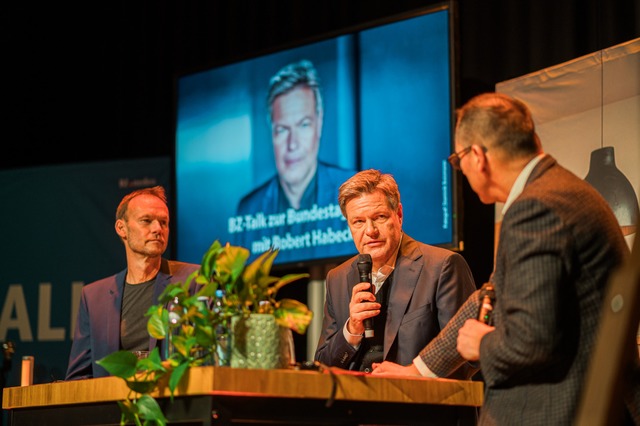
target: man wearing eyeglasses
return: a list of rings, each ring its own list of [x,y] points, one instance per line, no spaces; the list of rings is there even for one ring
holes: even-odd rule
[[[481,303],[478,291],[469,298],[439,335],[427,345],[408,367],[386,362],[374,366],[373,374],[400,374],[445,377],[449,371],[469,361],[478,363],[485,383],[485,394],[479,425],[525,424],[530,425],[567,425],[573,423],[593,348],[609,276],[627,257],[629,252],[615,216],[604,199],[593,187],[558,164],[555,159],[544,153],[529,109],[522,102],[502,94],[488,93],[473,98],[458,111],[455,139],[456,152],[448,158],[452,167],[462,172],[483,203],[504,202],[503,215],[494,269],[489,284],[496,295],[486,324],[478,314]],[[640,393],[636,382],[633,397],[627,398],[628,420],[640,425]]]

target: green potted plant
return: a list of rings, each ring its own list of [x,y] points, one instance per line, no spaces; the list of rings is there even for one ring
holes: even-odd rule
[[[124,379],[131,392],[125,400],[118,402],[122,412],[121,425],[128,422],[165,425],[167,421],[155,399],[150,394],[160,386],[168,386],[172,399],[175,390],[190,366],[225,364],[225,355],[221,356],[222,342],[231,336],[232,344],[237,343],[233,333],[245,333],[252,325],[251,316],[256,315],[267,315],[282,329],[304,334],[310,324],[313,314],[304,303],[293,299],[276,299],[277,293],[283,286],[309,276],[308,274],[289,274],[279,278],[271,275],[272,266],[279,250],[271,249],[263,253],[247,266],[250,255],[249,250],[241,246],[223,245],[217,239],[203,255],[200,269],[192,274],[184,283],[177,283],[167,286],[156,303],[146,314],[149,318],[147,326],[150,335],[156,338],[169,340],[164,346],[169,349],[162,357],[157,347],[145,358],[139,359],[130,351],[120,351],[109,355],[97,362],[111,374]],[[242,358],[242,347],[248,343],[243,336],[238,341],[232,357]],[[221,293],[225,296],[218,298],[215,307],[208,302]],[[197,294],[191,294],[189,290],[195,279]],[[247,366],[245,361],[235,366]]]

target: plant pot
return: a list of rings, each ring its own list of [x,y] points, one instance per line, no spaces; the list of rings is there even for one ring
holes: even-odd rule
[[[287,368],[294,362],[293,355],[293,342],[291,330],[276,323],[274,315],[268,314],[252,314],[248,317],[233,317],[231,323],[232,332],[231,367],[240,368],[268,369]]]

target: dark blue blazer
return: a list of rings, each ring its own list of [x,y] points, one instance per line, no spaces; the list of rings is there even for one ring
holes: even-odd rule
[[[461,255],[446,249],[421,243],[404,233],[398,255],[389,294],[388,312],[384,334],[384,359],[403,365],[410,364],[422,348],[441,331],[463,303],[477,288],[467,263]],[[343,333],[344,326],[350,315],[349,306],[353,287],[360,281],[355,258],[351,258],[328,272],[326,280],[326,294],[322,330],[314,358],[326,365],[349,369],[358,352],[346,340]],[[464,368],[449,376],[456,378],[465,378],[469,373]]]
[[[66,376],[67,380],[109,376],[108,372],[95,362],[120,349],[120,326],[122,298],[127,268],[117,274],[88,284],[83,287]],[[191,273],[199,269],[199,265],[167,260],[163,259],[160,271],[157,276],[154,286],[154,301],[158,298],[168,284],[180,282],[184,283]],[[149,351],[155,348],[158,343],[156,339],[149,337]],[[194,281],[191,290],[194,294],[196,285]]]

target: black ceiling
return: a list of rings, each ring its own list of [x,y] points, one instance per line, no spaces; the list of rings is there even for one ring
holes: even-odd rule
[[[5,103],[5,136],[0,168],[16,168],[65,163],[164,156],[173,154],[173,84],[177,75],[216,64],[232,61],[392,15],[404,13],[435,3],[423,0],[301,1],[267,0],[247,1],[226,1],[146,2],[41,2],[37,4],[13,1],[3,12],[5,85],[9,94]],[[496,82],[515,77],[638,37],[640,8],[638,0],[458,0],[460,101],[481,91],[492,90]]]

